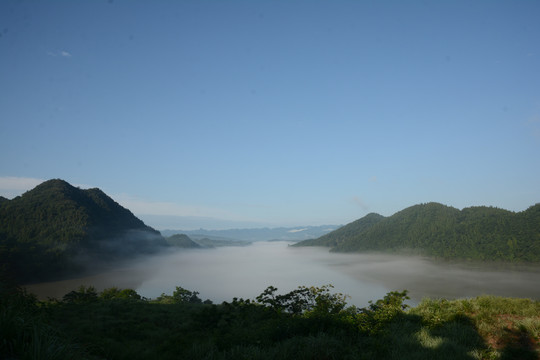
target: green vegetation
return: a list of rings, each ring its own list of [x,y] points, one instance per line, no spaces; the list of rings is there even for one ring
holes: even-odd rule
[[[286,294],[277,294],[277,288],[269,287],[254,300],[237,299],[217,305],[201,301],[197,293],[178,287],[171,297],[165,294],[154,300],[144,299],[133,290],[112,288],[99,293],[92,287],[82,287],[65,295],[63,299],[40,302],[22,290],[2,284],[0,291],[0,358],[39,359],[311,359],[537,359],[539,354],[540,318],[540,301],[485,296],[454,301],[427,299],[411,310],[404,303],[406,292],[392,292],[363,309],[346,305],[346,295],[331,293],[332,287],[301,287]]]
[[[165,240],[169,245],[184,248],[200,248],[201,246],[195,242],[185,234],[176,234],[169,237],[166,237]]]
[[[87,264],[97,260],[104,261],[137,254],[153,252],[157,246],[165,246],[166,244],[160,233],[149,227],[131,213],[98,189],[81,190],[61,180],[49,180],[22,195],[11,200],[1,199],[0,204],[0,271],[18,282],[25,282],[49,279],[78,271],[82,267],[73,259],[84,257]]]
[[[336,247],[348,241],[355,236],[364,232],[385,218],[381,215],[374,213],[370,213],[364,217],[337,229],[316,239],[309,239],[296,244],[295,246],[317,246]]]
[[[472,207],[461,210],[435,203],[429,203],[410,207],[386,218],[377,214],[371,214],[317,239],[300,242],[294,246],[329,246],[334,251],[346,252],[375,250],[380,251],[414,251],[433,257],[484,260],[540,262],[540,204],[535,205],[524,211],[516,213],[491,207]]]
[[[57,326],[52,325],[44,304],[37,302],[35,297],[16,287],[0,282],[0,358],[5,359],[86,359],[90,358],[84,349],[65,333],[59,330]]]

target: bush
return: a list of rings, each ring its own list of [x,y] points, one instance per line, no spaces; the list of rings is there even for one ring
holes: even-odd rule
[[[408,306],[404,304],[404,300],[409,299],[407,295],[407,289],[401,292],[395,291],[388,293],[383,299],[377,300],[374,304],[371,300],[369,307],[360,310],[357,318],[359,330],[372,335],[378,333],[383,330],[384,327],[397,316],[404,313],[403,312]]]

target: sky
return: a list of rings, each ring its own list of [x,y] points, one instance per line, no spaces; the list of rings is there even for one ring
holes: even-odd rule
[[[434,201],[458,208],[486,205],[521,212],[540,200],[540,2],[531,0],[509,1],[414,1],[109,1],[6,1],[0,1],[0,195],[11,199],[47,179],[60,178],[83,188],[98,187],[150,225],[160,229],[182,229],[345,224],[372,212],[388,216],[409,206]]]

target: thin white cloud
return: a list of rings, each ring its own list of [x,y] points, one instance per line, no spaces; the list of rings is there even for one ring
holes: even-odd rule
[[[18,196],[27,191],[32,189],[44,181],[45,180],[40,179],[23,177],[12,177],[6,176],[4,177],[0,177],[0,196],[8,198],[12,198]]]
[[[70,52],[63,50],[59,51],[48,51],[47,54],[48,55],[52,57],[68,57],[68,58],[72,57],[72,54]]]
[[[204,217],[217,218],[229,220],[240,220],[245,221],[249,220],[225,210],[201,206],[181,205],[176,203],[168,202],[149,201],[134,197],[127,194],[112,195],[114,200],[137,215],[179,216],[187,216]]]
[[[307,230],[307,228],[304,228],[300,229],[296,229],[290,230],[287,232],[291,233],[295,233]]]
[[[249,218],[243,217],[226,210],[202,206],[182,205],[176,203],[168,202],[149,201],[126,194],[108,194],[117,202],[137,215],[178,216],[201,217],[213,218],[232,221],[256,221]],[[0,196],[10,199],[21,195],[25,192],[31,190],[46,180],[34,178],[4,176],[0,178]],[[82,189],[86,189],[94,187],[86,184],[71,184]]]

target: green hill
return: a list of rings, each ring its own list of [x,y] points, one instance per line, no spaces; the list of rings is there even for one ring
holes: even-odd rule
[[[169,245],[177,247],[186,248],[201,248],[202,246],[193,241],[191,238],[184,234],[176,234],[169,237],[165,238],[166,241]]]
[[[436,203],[428,203],[409,207],[389,217],[384,217],[377,214],[370,214],[360,219],[317,239],[300,242],[295,246],[329,246],[334,251],[347,252],[375,250],[380,251],[411,251],[434,257],[485,260],[516,261],[540,261],[540,204],[535,205],[524,211],[518,213],[491,207],[472,207],[461,210]]]
[[[339,228],[331,232],[316,239],[305,240],[297,244],[299,246],[318,246],[337,247],[355,235],[363,232],[384,219],[384,216],[374,213],[370,213],[364,217],[353,222],[345,226]]]
[[[166,244],[159,232],[147,226],[129,211],[121,206],[97,188],[85,190],[77,188],[62,180],[49,180],[13,200],[0,200],[0,270],[18,281],[30,281],[47,279],[81,269],[79,260],[84,259],[88,265],[96,261],[106,261],[142,253],[149,253]]]

